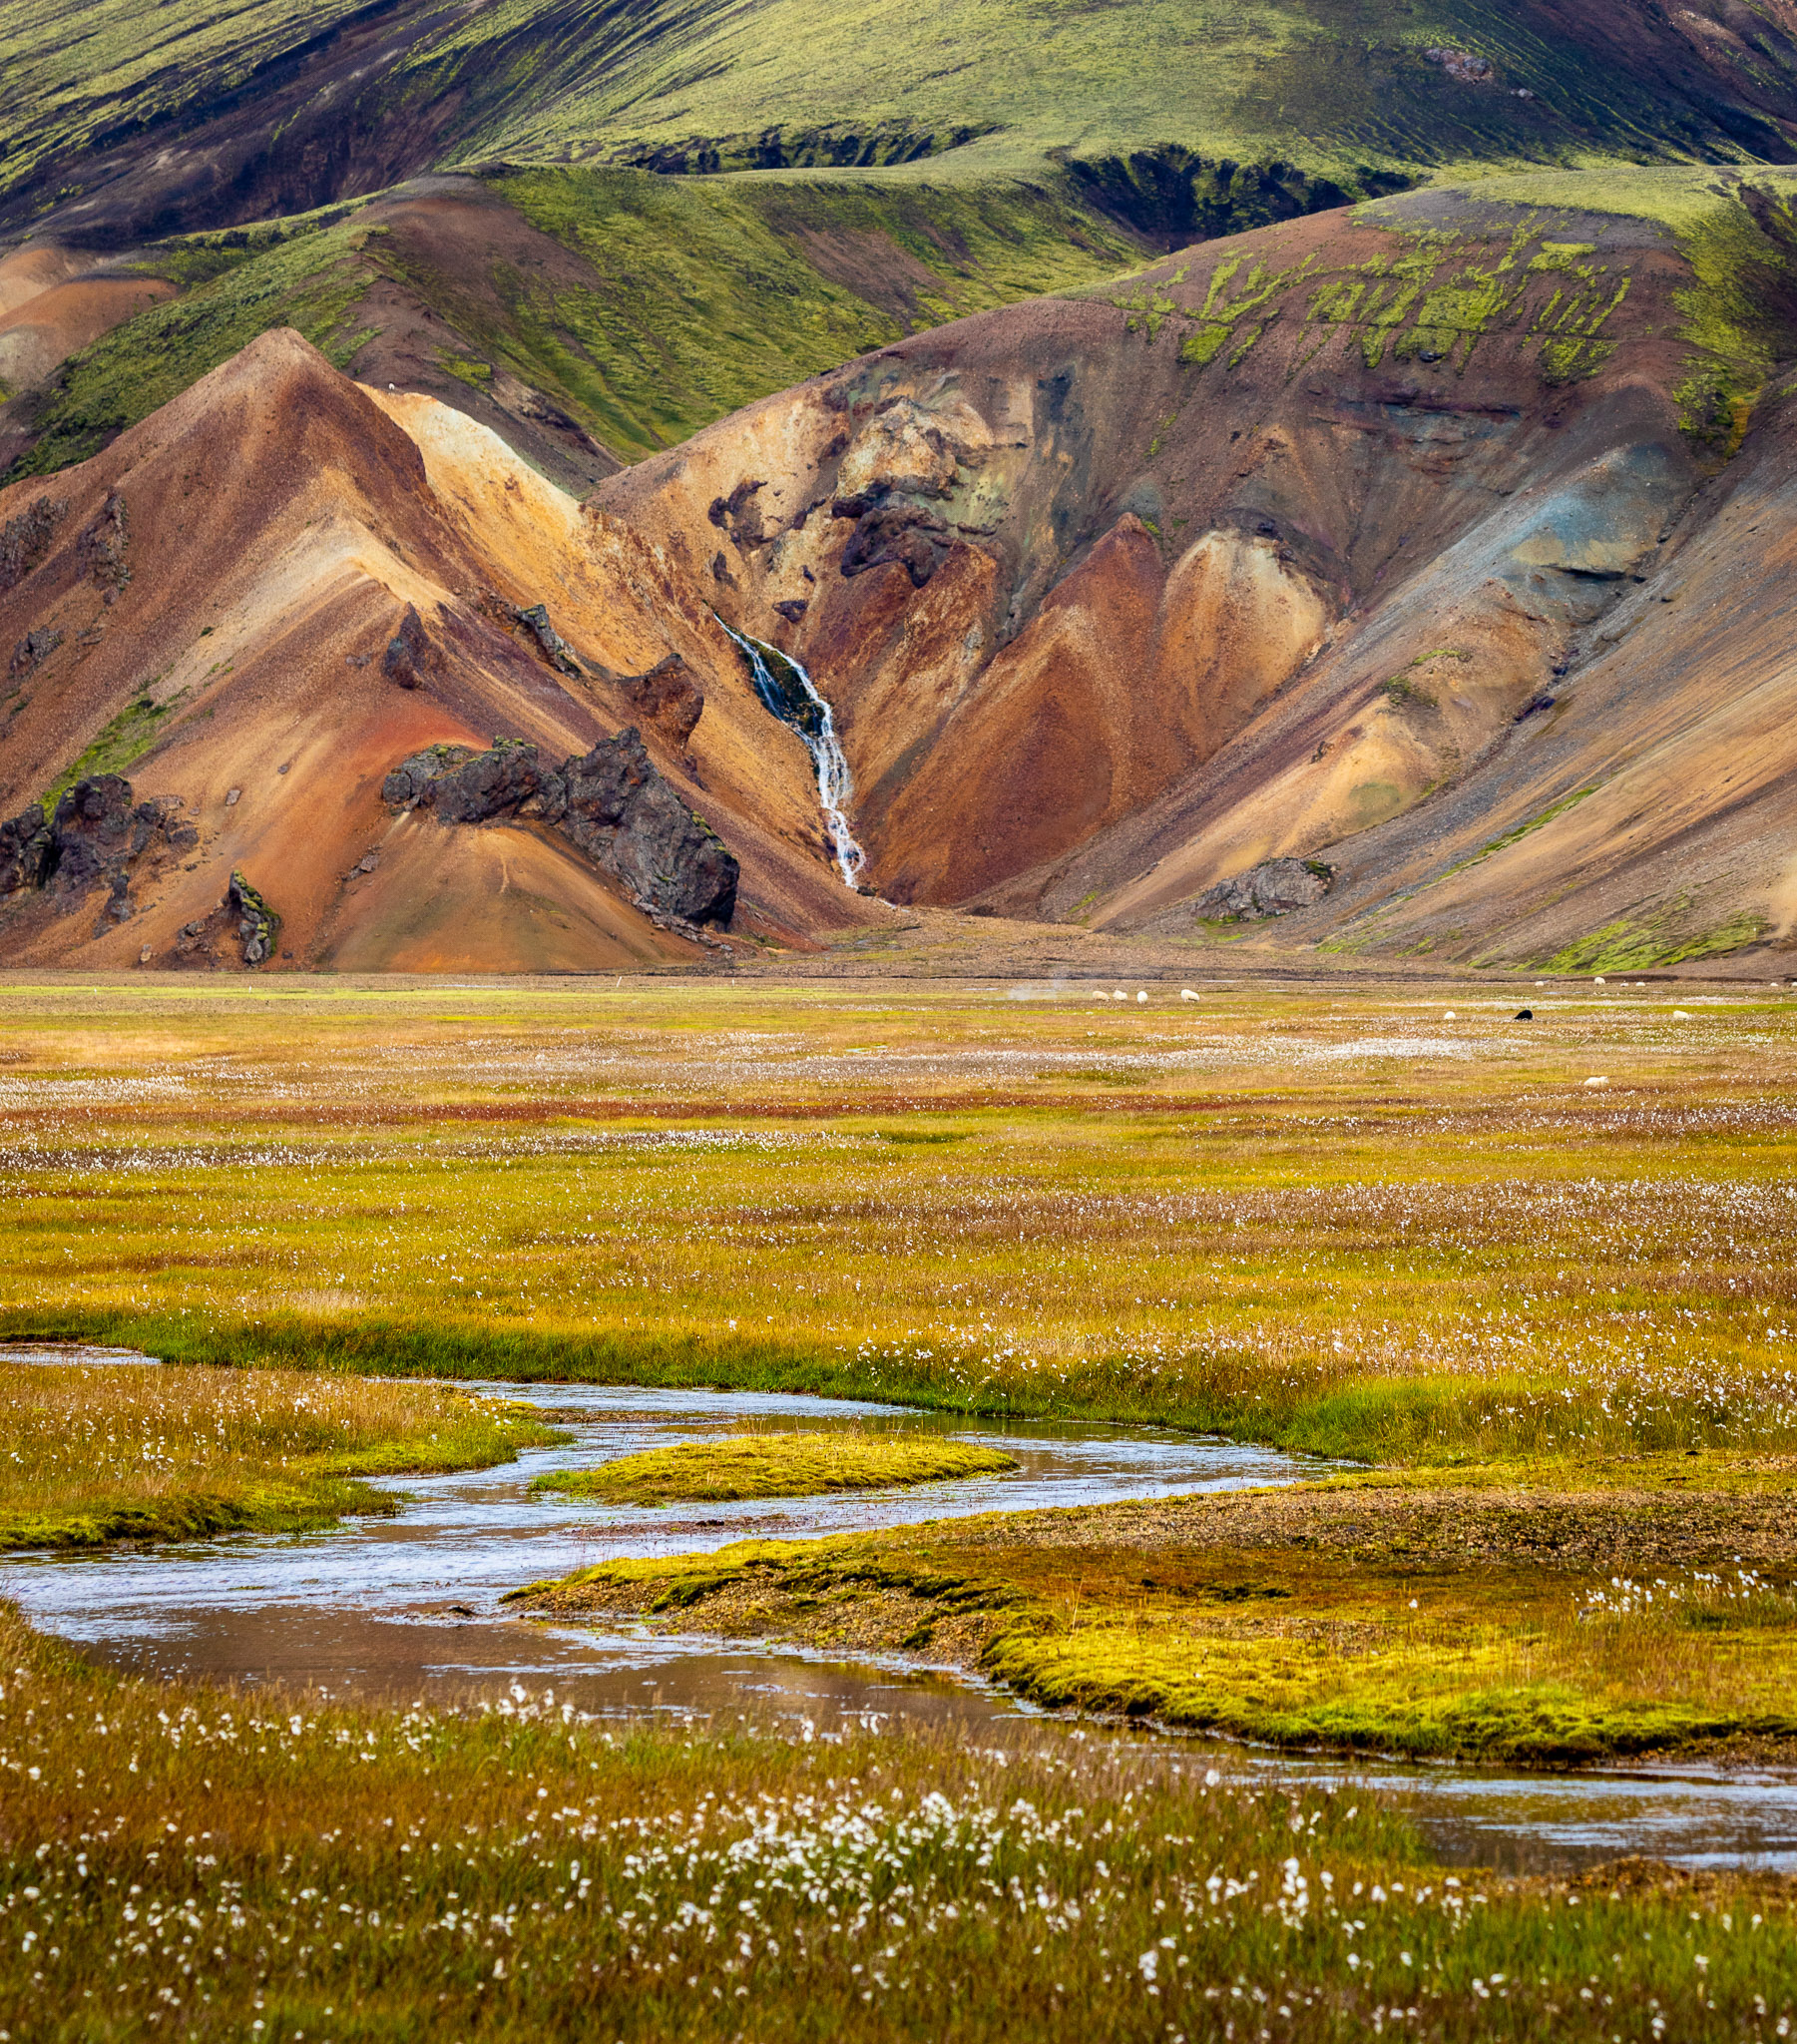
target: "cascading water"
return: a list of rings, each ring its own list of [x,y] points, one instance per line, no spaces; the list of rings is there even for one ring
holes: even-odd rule
[[[816,692],[804,667],[788,655],[746,637],[718,618],[719,625],[744,655],[758,696],[770,714],[799,734],[811,758],[834,859],[844,884],[855,888],[866,856],[852,834],[845,811],[854,789],[847,763],[835,733],[831,708]]]

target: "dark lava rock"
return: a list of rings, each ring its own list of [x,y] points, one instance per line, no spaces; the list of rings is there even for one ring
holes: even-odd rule
[[[1196,914],[1203,920],[1251,920],[1280,915],[1315,904],[1327,894],[1332,881],[1332,870],[1319,861],[1281,858],[1265,861],[1243,873],[1218,882],[1197,899]]]
[[[792,599],[776,602],[772,607],[776,613],[789,622],[796,623],[806,615],[809,607],[807,600]]]
[[[1425,61],[1438,65],[1452,78],[1461,83],[1482,84],[1491,82],[1495,76],[1494,66],[1489,59],[1451,47],[1432,46],[1424,50]]]
[[[677,745],[684,748],[703,711],[704,699],[681,656],[673,652],[643,675],[619,677],[618,684],[642,718],[670,737]]]
[[[68,511],[67,501],[40,496],[22,512],[9,519],[0,530],[0,595],[9,591],[40,565],[48,553],[57,526]]]
[[[131,783],[115,773],[79,780],[58,802],[52,815],[37,804],[0,826],[0,896],[51,885],[77,892],[105,884],[113,897],[107,914],[120,921],[130,915],[129,874],[145,855],[187,851],[199,842],[199,830],[182,820],[183,802],[174,795],[136,802]]]
[[[569,645],[552,626],[546,604],[540,604],[518,609],[514,614],[518,622],[531,631],[545,655],[558,670],[577,678],[584,677],[585,670]]]
[[[639,899],[687,922],[728,927],[733,914],[739,867],[715,833],[688,809],[651,761],[638,730],[634,726],[599,744],[586,756],[566,765],[567,810],[558,827],[591,858],[623,879]]]
[[[411,805],[431,809],[445,823],[472,824],[515,812],[542,791],[543,775],[537,747],[517,741],[499,740],[492,751],[478,754],[463,748],[436,747],[407,760],[383,781],[383,797],[396,806]]]
[[[109,494],[100,512],[80,536],[79,551],[83,568],[104,588],[115,591],[123,588],[132,579],[127,557],[130,536],[128,512],[124,498],[116,491]]]
[[[715,498],[708,507],[707,515],[710,523],[727,534],[740,553],[764,545],[768,539],[755,498],[766,486],[766,480],[745,478],[738,481],[728,496]]]
[[[63,634],[55,628],[41,627],[29,632],[15,647],[11,657],[10,669],[13,674],[29,673],[63,642]]]
[[[633,726],[555,768],[545,766],[535,745],[506,740],[484,755],[453,747],[436,747],[407,759],[384,778],[383,796],[391,805],[429,810],[445,823],[473,824],[509,814],[551,823],[589,858],[627,884],[639,906],[696,925],[728,927],[734,909],[739,863],[706,824],[689,810],[650,759],[639,731]]]
[[[383,781],[382,798],[388,805],[398,808],[408,807],[427,799],[427,792],[452,767],[475,757],[470,748],[439,744],[412,756],[388,772]]]
[[[101,882],[113,887],[119,876],[152,850],[185,851],[200,842],[197,828],[180,820],[181,799],[171,796],[136,802],[131,782],[116,774],[102,774],[79,781],[60,798],[51,822],[52,852],[46,879],[62,887],[85,889]]]
[[[52,858],[53,840],[49,821],[41,805],[34,804],[12,819],[0,823],[0,898],[25,888],[41,887],[48,874]]]
[[[861,499],[840,501],[831,507],[834,516],[857,516],[857,524],[840,559],[840,574],[850,578],[886,564],[904,565],[914,588],[920,589],[930,580],[953,541],[943,518],[925,506],[896,500],[881,502],[860,510]]]
[[[254,966],[274,957],[281,920],[239,870],[233,869],[226,898],[226,909],[237,917],[236,933],[243,942],[243,960],[246,965]]]
[[[438,664],[437,655],[415,607],[408,602],[398,630],[390,641],[382,657],[382,672],[400,687],[417,690]]]

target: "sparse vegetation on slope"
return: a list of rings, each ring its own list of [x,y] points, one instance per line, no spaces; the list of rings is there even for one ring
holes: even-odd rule
[[[549,1472],[535,1479],[532,1487],[620,1504],[652,1505],[678,1501],[715,1502],[753,1498],[808,1496],[849,1489],[869,1489],[1009,1472],[1019,1465],[1010,1454],[964,1442],[896,1436],[794,1433],[766,1434],[683,1445],[618,1458],[595,1468]]]
[[[551,275],[499,248],[471,255],[407,235],[405,216],[383,206],[186,238],[146,255],[146,265],[192,286],[184,296],[122,323],[71,360],[29,410],[33,444],[10,474],[49,473],[85,458],[271,327],[291,326],[351,372],[385,317],[362,302],[376,286],[399,284],[468,352],[442,359],[448,374],[479,387],[500,367],[545,395],[622,460],[673,444],[740,406],[916,328],[1121,270],[1139,255],[1138,245],[1083,200],[1065,176],[936,189],[800,180],[776,184],[662,179],[641,171],[540,169],[489,176],[481,184],[572,257],[568,274]]]

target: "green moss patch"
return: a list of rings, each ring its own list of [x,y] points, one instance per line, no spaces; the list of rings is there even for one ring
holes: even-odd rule
[[[589,1470],[551,1472],[537,1478],[531,1487],[617,1503],[717,1502],[748,1498],[802,1496],[845,1490],[878,1488],[1013,1471],[1020,1465],[1007,1453],[963,1442],[926,1437],[807,1433],[750,1436],[691,1444],[623,1457]]]
[[[908,1647],[958,1659],[1045,1706],[1143,1718],[1275,1745],[1560,1765],[1744,1742],[1788,1747],[1797,1737],[1788,1686],[1797,1669],[1791,1581],[1797,1562],[1780,1495],[1613,1491],[1392,1489],[1371,1478],[1362,1484],[967,1520],[810,1542],[745,1542],[705,1555],[610,1563],[514,1594],[514,1601],[558,1618],[624,1610],[710,1630],[797,1636],[815,1645]],[[1619,1567],[1645,1579],[1617,1590]]]

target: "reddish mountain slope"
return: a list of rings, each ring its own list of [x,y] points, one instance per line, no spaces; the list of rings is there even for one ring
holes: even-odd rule
[[[84,771],[125,765],[139,797],[180,797],[201,838],[111,906],[46,890],[0,913],[9,958],[184,961],[184,932],[241,872],[283,918],[282,953],[317,965],[578,966],[695,953],[530,809],[455,828],[382,800],[387,770],[424,746],[530,742],[550,765],[640,723],[656,769],[742,861],[737,937],[819,937],[886,913],[845,888],[828,858],[807,752],[764,706],[718,620],[801,661],[836,714],[870,882],[887,898],[1191,936],[1243,904],[1209,891],[1272,860],[1292,939],[1523,962],[1663,962],[1784,936],[1797,909],[1797,667],[1788,656],[1783,570],[1791,546],[1792,178],[1657,173],[1593,212],[1588,181],[1505,180],[1302,221],[1181,254],[1111,289],[1013,307],[913,338],[742,411],[672,452],[606,479],[580,507],[473,422],[425,397],[375,394],[334,373],[296,336],[268,336],[77,471],[0,498],[0,647],[15,647],[0,766],[9,805]],[[425,639],[415,689],[384,658],[410,608]],[[541,603],[578,662],[517,621]]]
[[[15,895],[4,930],[11,961],[183,962],[179,933],[211,913],[239,869],[282,917],[282,954],[308,964],[504,970],[588,966],[699,955],[688,941],[652,926],[604,875],[543,827],[517,820],[463,833],[392,811],[381,796],[388,769],[427,745],[531,741],[557,762],[634,721],[674,789],[722,832],[744,866],[738,930],[831,925],[865,912],[823,865],[813,791],[798,742],[767,762],[768,718],[750,693],[734,651],[701,605],[670,589],[656,552],[539,479],[481,427],[425,398],[379,398],[338,374],[296,335],[271,333],[79,469],[0,493],[13,585],[0,593],[0,645],[12,652],[0,763],[0,807],[8,814],[71,772],[122,768],[140,797],[179,797],[201,843],[132,889],[130,918],[108,922],[102,900]],[[538,602],[597,675],[641,673],[681,652],[706,700],[686,747],[643,719],[626,689],[560,673],[508,612]],[[430,643],[423,687],[397,686],[383,658],[410,605]]]
[[[714,540],[720,609],[807,663],[843,727],[872,880],[895,897],[1189,929],[1211,884],[1271,857],[1317,858],[1340,869],[1333,898],[1304,917],[1315,935],[1522,828],[1530,847],[1468,867],[1430,906],[1392,906],[1354,938],[1526,956],[1558,951],[1618,920],[1660,932],[1666,953],[1749,923],[1783,929],[1783,739],[1751,816],[1717,776],[1754,690],[1755,720],[1788,725],[1776,585],[1755,582],[1712,521],[1749,476],[1784,470],[1775,359],[1790,351],[1789,199],[1781,178],[1756,189],[1674,175],[1636,180],[1634,215],[1569,206],[1576,181],[1500,181],[1291,224],[1170,257],[1123,289],[1017,307],[918,337],[762,405],[601,485],[595,500],[700,567]],[[1679,619],[1727,606],[1728,688],[1688,671],[1674,626],[1616,636],[1666,578],[1690,582]],[[1656,703],[1663,769],[1686,782],[1684,804],[1640,803],[1624,771],[1643,742],[1621,701]],[[1679,891],[1643,865],[1693,827],[1692,806],[1730,847]],[[1554,876],[1572,856],[1595,894],[1585,900]],[[1767,424],[1725,465],[1757,399]]]

